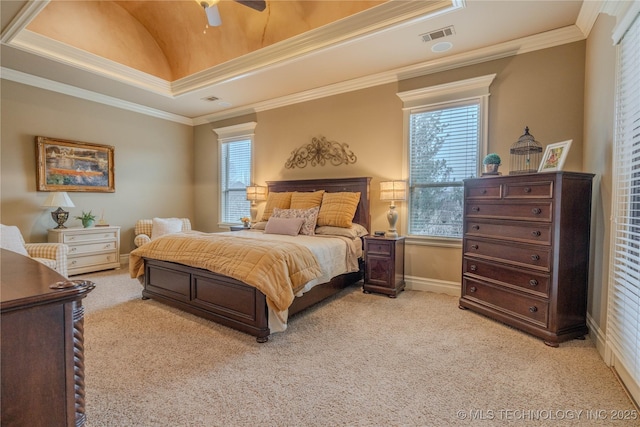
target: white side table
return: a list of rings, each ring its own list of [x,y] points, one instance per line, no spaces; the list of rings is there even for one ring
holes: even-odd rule
[[[120,238],[120,226],[108,226],[104,227],[50,229],[48,232],[48,242],[64,243],[69,246],[69,250],[67,263],[69,276],[108,269],[120,268],[119,258]]]

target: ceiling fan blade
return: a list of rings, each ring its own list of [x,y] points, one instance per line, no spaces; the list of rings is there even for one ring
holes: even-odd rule
[[[221,24],[221,20],[217,5],[211,5],[213,6],[205,7],[205,12],[207,17],[208,23],[211,26],[220,26]]]
[[[237,2],[253,9],[259,11],[263,11],[266,7],[266,2],[263,0],[234,0]]]

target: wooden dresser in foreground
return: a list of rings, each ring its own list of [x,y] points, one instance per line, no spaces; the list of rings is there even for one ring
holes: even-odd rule
[[[464,184],[464,221],[462,289],[459,308],[467,308],[542,338],[547,345],[557,347],[560,342],[575,338],[583,338],[587,334],[586,315],[590,238],[592,174],[567,172],[544,173],[467,179]]]
[[[1,264],[0,291],[1,341],[0,346],[1,368],[1,399],[0,426],[83,426],[85,422],[84,359],[83,328],[84,311],[81,300],[93,289],[94,283],[85,281],[65,289],[50,289],[51,284],[69,285],[67,279],[51,269],[32,259],[7,250],[0,250]]]

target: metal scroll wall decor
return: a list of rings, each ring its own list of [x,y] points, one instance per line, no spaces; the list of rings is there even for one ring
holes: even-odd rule
[[[309,164],[312,166],[324,166],[328,161],[331,165],[338,166],[343,164],[347,165],[357,162],[357,157],[349,148],[348,144],[333,141],[329,141],[324,137],[317,138],[313,137],[310,143],[295,149],[285,164],[286,169],[299,168],[304,168]]]

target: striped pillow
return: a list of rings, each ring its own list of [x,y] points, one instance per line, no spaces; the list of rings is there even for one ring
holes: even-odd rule
[[[291,197],[292,192],[275,192],[268,194],[266,205],[262,217],[261,221],[268,221],[273,212],[273,208],[287,209],[290,207]]]
[[[320,209],[317,222],[317,226],[331,226],[347,228],[352,226],[352,222],[360,200],[360,192],[338,192],[334,193],[324,193],[323,200]]]

